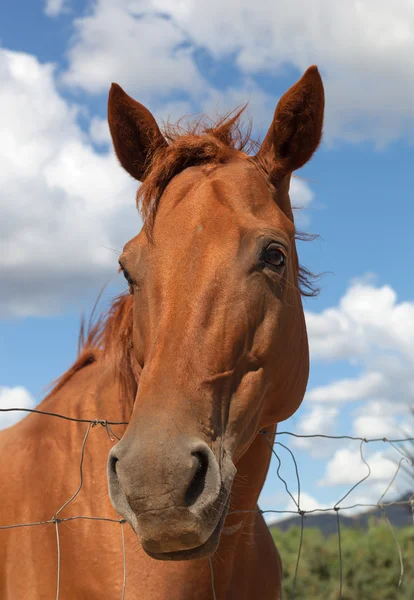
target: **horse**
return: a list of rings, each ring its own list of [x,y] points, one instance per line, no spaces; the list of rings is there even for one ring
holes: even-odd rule
[[[199,120],[194,126],[160,129],[150,111],[113,83],[108,98],[108,121],[115,152],[122,167],[139,182],[137,201],[144,223],[138,235],[127,242],[118,260],[129,289],[114,300],[109,310],[81,332],[80,352],[73,366],[61,376],[36,413],[1,432],[0,595],[3,600],[42,600],[48,598],[87,600],[117,598],[152,600],[273,600],[281,598],[282,562],[257,503],[268,470],[277,424],[291,416],[303,401],[308,378],[309,354],[302,299],[311,284],[297,257],[295,225],[288,191],[293,172],[308,162],[321,142],[325,93],[317,66],[313,66],[279,99],[272,123],[262,143],[249,146],[250,134],[243,135],[240,109],[211,125]]]

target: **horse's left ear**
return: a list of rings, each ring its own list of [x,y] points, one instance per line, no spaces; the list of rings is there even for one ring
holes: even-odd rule
[[[116,154],[121,164],[128,173],[137,180],[142,181],[155,151],[161,147],[168,146],[153,116],[147,108],[132,98],[117,84],[113,83],[109,92],[108,105],[108,122]]]
[[[273,121],[257,155],[257,159],[263,163],[272,180],[276,182],[303,166],[311,157],[319,145],[322,135],[324,108],[324,90],[321,77],[316,66],[310,66],[299,81],[282,96],[276,108]]]

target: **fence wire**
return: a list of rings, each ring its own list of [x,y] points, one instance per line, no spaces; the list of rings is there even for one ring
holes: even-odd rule
[[[338,599],[342,600],[343,576],[343,556],[342,552],[340,512],[361,508],[381,510],[395,543],[400,565],[400,575],[395,587],[400,588],[403,580],[404,572],[404,557],[392,524],[385,509],[392,506],[404,505],[411,510],[414,526],[414,494],[409,500],[383,502],[384,498],[392,486],[404,463],[414,467],[413,457],[396,444],[414,443],[414,437],[391,439],[385,437],[369,438],[345,435],[338,436],[319,434],[302,435],[286,431],[277,432],[277,441],[272,441],[273,432],[262,431],[261,433],[271,449],[277,461],[277,475],[295,506],[295,510],[231,510],[228,514],[258,513],[263,514],[300,515],[300,530],[299,543],[292,588],[291,599],[295,599],[295,594],[303,546],[304,518],[308,514],[334,512],[336,516],[339,566]],[[319,439],[360,441],[360,458],[367,468],[367,473],[358,481],[331,507],[316,508],[309,510],[301,509],[301,487],[299,470],[295,455],[289,447],[278,440],[282,435],[300,439]],[[81,448],[79,467],[79,484],[76,490],[48,520],[22,523],[0,524],[0,530],[5,530],[54,524],[56,536],[57,579],[56,584],[56,600],[59,600],[61,585],[61,552],[59,530],[59,524],[71,521],[82,520],[119,523],[121,528],[121,548],[123,565],[121,599],[125,600],[127,580],[127,569],[125,535],[125,521],[122,517],[114,518],[86,515],[79,515],[64,517],[58,515],[80,494],[83,484],[83,473],[85,449],[91,430],[98,426],[104,427],[109,438],[113,442],[120,439],[113,430],[112,426],[129,424],[125,421],[110,421],[99,419],[84,419],[72,417],[58,413],[33,409],[15,407],[6,409],[0,408],[0,413],[15,412],[26,412],[65,420],[70,422],[83,423],[87,425]],[[394,474],[377,503],[356,503],[345,506],[339,506],[354,490],[370,477],[371,469],[363,453],[364,445],[383,442],[401,455]],[[280,473],[282,462],[274,446],[280,446],[289,453],[293,461],[297,487],[297,499]],[[210,558],[209,563],[210,568],[212,600],[217,600],[213,562]],[[280,599],[283,591],[280,587]],[[282,585],[282,576],[279,583]]]

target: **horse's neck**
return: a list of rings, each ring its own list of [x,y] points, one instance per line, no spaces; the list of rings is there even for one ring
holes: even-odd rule
[[[262,568],[261,560],[273,560],[271,569],[278,569],[277,555],[273,556],[274,547],[271,538],[266,536],[266,528],[258,511],[257,502],[266,478],[272,454],[273,435],[263,435],[259,433],[247,451],[236,464],[237,471],[232,487],[230,507],[223,529],[217,555],[221,560],[221,564],[227,564],[225,569],[219,567],[214,569],[215,592],[217,597],[226,597],[229,591],[236,583],[235,578],[243,577],[245,570]],[[204,585],[208,588],[210,584],[208,569],[206,569]],[[258,562],[258,547],[262,548],[262,555]]]
[[[128,421],[130,414],[130,407],[124,406],[119,389],[119,384],[114,377],[110,368],[102,360],[97,361],[73,372],[63,385],[59,385],[43,401],[39,406],[40,410],[53,412],[81,419],[115,421]]]
[[[243,517],[244,511],[252,511],[256,512],[258,499],[265,481],[271,460],[274,434],[265,434],[259,433],[249,448],[236,464],[237,472],[232,489],[232,497],[231,508],[228,519],[228,525],[236,525],[240,520],[239,516]]]

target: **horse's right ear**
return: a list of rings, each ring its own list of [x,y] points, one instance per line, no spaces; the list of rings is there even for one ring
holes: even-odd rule
[[[133,99],[117,84],[113,83],[109,92],[108,105],[108,123],[115,151],[122,166],[131,176],[140,181],[144,179],[146,171],[151,162],[151,158],[156,150],[168,145],[153,116],[143,105]]]

